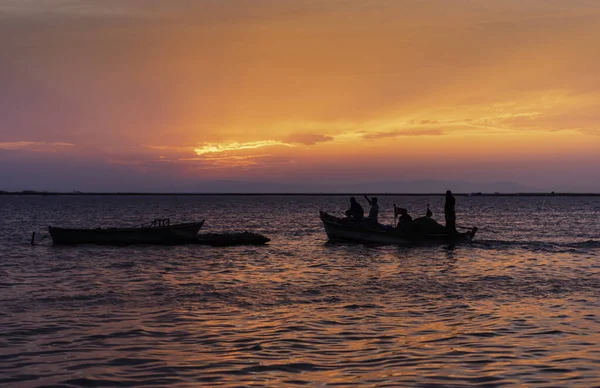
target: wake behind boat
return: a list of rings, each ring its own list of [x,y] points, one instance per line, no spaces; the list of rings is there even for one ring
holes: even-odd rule
[[[455,233],[448,233],[443,226],[436,224],[443,229],[439,229],[434,232],[424,232],[416,228],[412,232],[407,232],[400,229],[389,226],[384,226],[374,227],[366,220],[359,221],[348,218],[340,218],[321,211],[320,218],[323,223],[325,230],[330,241],[350,241],[362,243],[379,244],[411,244],[434,243],[455,243],[471,241],[474,237],[477,231],[477,227],[474,227],[465,232]],[[423,222],[429,222],[424,219],[427,217],[423,217]],[[416,219],[417,224],[420,219]]]
[[[171,225],[169,219],[156,219],[148,224],[144,224],[137,227],[84,229],[49,227],[49,233],[55,245],[71,245],[86,244],[109,245],[150,244],[177,244],[193,242],[204,223],[204,219],[198,222],[184,223]]]

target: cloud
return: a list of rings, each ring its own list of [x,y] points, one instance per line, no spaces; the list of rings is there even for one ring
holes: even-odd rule
[[[202,155],[206,154],[227,152],[251,149],[255,149],[264,147],[281,146],[291,147],[291,145],[285,142],[269,140],[263,141],[258,141],[242,143],[236,142],[222,144],[210,143],[206,144],[201,147],[195,148],[194,151],[197,155]]]
[[[333,141],[335,137],[325,135],[308,133],[297,133],[295,134],[289,135],[286,139],[287,142],[292,143],[298,143],[306,145],[314,145],[322,142]]]
[[[600,134],[600,112],[600,105],[582,107],[557,109],[548,109],[533,115],[516,115],[498,120],[498,125],[517,130],[540,131],[578,131],[585,134],[596,135]]]
[[[72,143],[60,142],[42,142],[20,141],[16,141],[14,142],[0,142],[0,149],[9,150],[18,150],[38,152],[43,151],[59,151],[60,149],[64,149],[64,147],[71,147],[76,146]]]
[[[431,128],[433,129],[423,129],[416,128],[412,129],[381,132],[369,133],[362,136],[363,139],[368,140],[373,140],[387,138],[392,138],[408,136],[412,137],[417,136],[439,136],[444,135],[447,133],[441,129]]]

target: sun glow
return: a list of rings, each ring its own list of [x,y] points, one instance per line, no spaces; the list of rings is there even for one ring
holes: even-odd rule
[[[242,143],[236,142],[224,144],[207,144],[202,147],[196,148],[195,147],[194,152],[198,155],[203,155],[213,153],[219,153],[233,151],[262,148],[265,147],[278,146],[293,147],[293,145],[280,141],[267,140],[265,141],[259,141]]]

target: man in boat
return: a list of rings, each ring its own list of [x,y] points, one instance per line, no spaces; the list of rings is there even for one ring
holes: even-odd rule
[[[446,227],[452,234],[456,233],[456,224],[455,203],[455,199],[452,194],[451,190],[446,190],[444,210]]]
[[[407,209],[401,208],[397,208],[397,212],[401,215],[400,216],[397,226],[400,229],[404,231],[412,230],[413,225],[413,221],[411,216],[408,214]]]
[[[369,213],[369,223],[373,226],[379,226],[378,219],[379,207],[378,202],[378,198],[374,197],[370,200],[366,194],[365,193],[364,197],[367,201],[371,207]]]
[[[356,201],[355,197],[351,197],[350,200],[350,207],[345,213],[348,218],[356,220],[362,220],[364,216],[364,211],[361,205]]]

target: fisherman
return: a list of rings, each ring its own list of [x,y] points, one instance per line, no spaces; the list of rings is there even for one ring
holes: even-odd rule
[[[371,207],[369,213],[369,224],[370,222],[372,226],[377,226],[379,225],[378,220],[379,207],[378,202],[378,198],[374,197],[370,200],[366,194],[365,193],[364,197],[367,201]]]
[[[444,210],[446,227],[452,234],[456,233],[456,224],[455,203],[455,199],[452,194],[451,190],[446,190]]]
[[[351,197],[350,200],[350,207],[345,213],[348,218],[358,220],[362,220],[364,216],[364,211],[361,205],[356,201],[355,197]]]
[[[426,216],[427,218],[431,218],[432,216],[432,211],[431,211],[429,206],[431,205],[427,204]]]
[[[413,221],[411,216],[408,214],[407,209],[401,208],[397,208],[397,212],[401,215],[398,222],[397,227],[405,231],[412,229],[413,224],[412,226]]]

